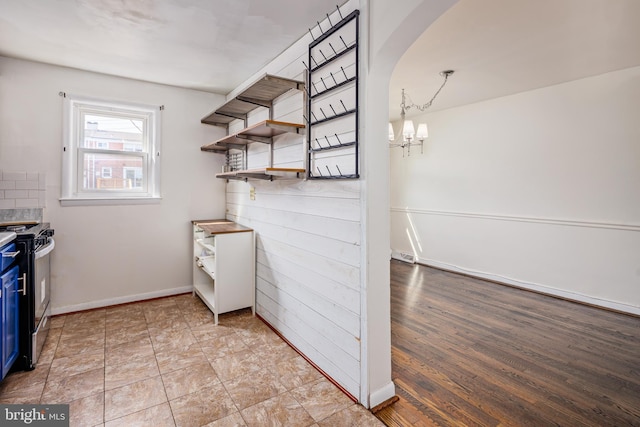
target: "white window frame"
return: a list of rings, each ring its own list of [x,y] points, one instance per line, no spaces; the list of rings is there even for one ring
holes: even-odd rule
[[[112,168],[110,167],[102,167],[101,170],[101,178],[112,178]]]
[[[63,154],[61,193],[60,201],[63,206],[100,204],[104,205],[157,203],[161,200],[160,189],[161,119],[161,107],[140,104],[110,101],[66,94],[64,99],[63,118]],[[83,114],[87,113],[112,115],[136,118],[144,122],[146,139],[143,144],[143,151],[109,150],[83,147],[84,127],[82,121]],[[123,155],[142,159],[143,177],[143,189],[83,189],[83,157],[90,153]]]

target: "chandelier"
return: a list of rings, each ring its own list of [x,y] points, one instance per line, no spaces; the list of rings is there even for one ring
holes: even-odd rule
[[[402,88],[402,100],[400,105],[401,109],[401,120],[403,124],[402,133],[399,138],[399,142],[395,142],[396,140],[392,124],[388,124],[388,136],[391,147],[401,147],[403,150],[403,158],[406,147],[408,157],[410,154],[410,146],[420,145],[421,153],[423,153],[423,147],[424,141],[428,136],[428,129],[426,123],[420,123],[416,131],[412,120],[407,120],[405,117],[407,111],[413,107],[420,111],[424,111],[429,108],[445,85],[448,79],[454,72],[453,70],[446,70],[439,73],[444,79],[441,85],[429,102],[422,105],[418,105],[412,102],[410,97],[405,94],[405,90]]]

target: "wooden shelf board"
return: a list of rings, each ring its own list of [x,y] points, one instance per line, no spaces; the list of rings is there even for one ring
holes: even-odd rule
[[[265,74],[260,78],[249,86],[243,91],[208,115],[201,119],[202,123],[227,127],[233,120],[245,117],[248,113],[261,106],[268,106],[273,100],[291,90],[296,89],[300,90],[304,88],[304,82],[296,80]]]
[[[257,169],[245,170],[220,173],[216,175],[217,178],[226,179],[268,179],[268,180],[287,177],[298,177],[306,172],[306,169],[294,168],[288,168],[269,167]]]
[[[236,223],[229,221],[218,221],[214,222],[197,222],[198,227],[211,235],[220,234],[224,234],[240,232],[245,232],[252,231],[252,229]]]
[[[201,147],[201,151],[211,152],[216,153],[221,153],[223,154],[227,152],[228,148],[221,146],[216,146],[215,143],[210,143],[212,144],[208,144]]]
[[[232,135],[227,136],[214,142],[201,147],[201,151],[224,152],[229,148],[240,147],[256,142],[269,143],[264,138],[269,138],[286,133],[299,133],[306,128],[304,124],[293,123],[270,120],[265,120],[240,131]]]

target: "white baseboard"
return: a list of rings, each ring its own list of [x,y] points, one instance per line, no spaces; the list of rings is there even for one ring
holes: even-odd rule
[[[369,408],[372,408],[388,400],[395,396],[395,384],[391,381],[385,385],[377,390],[370,393],[369,400]]]
[[[463,268],[458,266],[430,259],[418,258],[416,262],[429,266],[493,281],[503,283],[508,285],[570,300],[617,311],[636,315],[640,315],[640,307],[633,306],[608,300],[599,299],[578,293],[567,291],[538,284],[517,280],[502,276]]]
[[[125,303],[136,302],[156,298],[181,294],[192,291],[193,287],[191,285],[187,286],[163,290],[140,294],[131,295],[101,300],[78,304],[52,308],[52,315],[56,315],[69,313],[92,309],[106,307]]]

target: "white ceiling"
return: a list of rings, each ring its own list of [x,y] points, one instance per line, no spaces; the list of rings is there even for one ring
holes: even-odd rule
[[[303,35],[311,27],[345,0],[0,0],[0,55],[20,58],[142,80],[227,94]],[[427,30],[406,53],[396,67],[390,86],[391,119],[399,118],[400,91],[404,87],[415,102],[421,104],[428,101],[441,83],[440,71],[451,68],[456,71],[433,105],[432,111],[507,95],[628,67],[640,65],[640,0],[460,0]]]
[[[434,111],[521,92],[616,70],[640,65],[640,0],[461,0],[432,24],[405,54],[397,65],[390,84],[390,116],[394,121],[400,117],[401,88],[405,88],[416,104],[423,104],[429,101],[442,82],[440,71],[451,69],[455,71],[429,111]],[[407,116],[416,115],[416,109],[408,111]]]
[[[114,0],[0,0],[0,55],[25,59],[153,82],[227,94],[297,40],[328,13],[332,13],[343,0]]]

